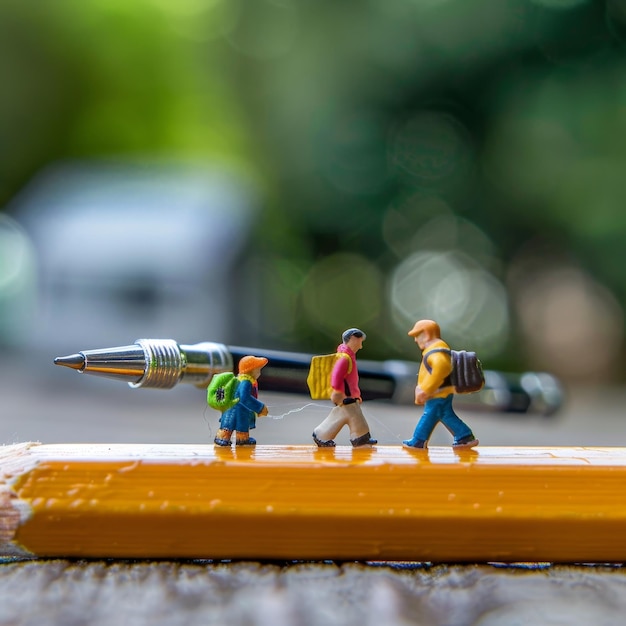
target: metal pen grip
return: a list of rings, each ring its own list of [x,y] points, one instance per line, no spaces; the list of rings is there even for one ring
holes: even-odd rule
[[[232,358],[227,348],[222,344],[207,342],[191,345],[179,345],[176,341],[167,339],[140,339],[134,342],[142,348],[145,358],[145,367],[144,374],[139,381],[128,383],[133,388],[152,388],[169,389],[175,386],[180,382],[190,383],[200,387],[206,387],[215,373],[232,370],[233,365]]]

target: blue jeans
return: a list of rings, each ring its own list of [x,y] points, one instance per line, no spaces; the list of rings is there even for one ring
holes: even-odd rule
[[[425,404],[424,412],[417,425],[414,432],[412,441],[421,440],[428,441],[434,429],[438,422],[442,422],[446,428],[450,431],[454,438],[455,445],[462,438],[472,435],[472,431],[455,413],[452,406],[453,393],[444,398],[435,398],[428,400]]]

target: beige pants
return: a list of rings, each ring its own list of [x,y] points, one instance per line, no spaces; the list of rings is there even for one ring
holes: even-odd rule
[[[322,441],[326,441],[334,439],[341,429],[348,424],[350,431],[350,439],[352,440],[362,436],[369,432],[369,427],[361,410],[360,403],[354,403],[352,404],[335,406],[325,420],[314,429],[315,436]]]

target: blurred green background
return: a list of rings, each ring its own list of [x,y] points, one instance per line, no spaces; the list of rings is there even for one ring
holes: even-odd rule
[[[20,198],[41,172],[59,164],[120,164],[139,169],[162,162],[219,167],[253,190],[258,206],[252,232],[231,273],[236,323],[226,337],[212,336],[209,325],[157,330],[180,341],[216,340],[314,352],[331,352],[345,327],[360,326],[369,334],[363,358],[418,358],[407,332],[417,318],[436,318],[450,344],[477,350],[488,368],[548,370],[571,382],[623,382],[626,239],[626,54],[626,0],[156,0],[51,0],[40,2],[3,1],[0,5],[0,214],[0,343],[13,346],[47,315],[38,298],[39,251],[20,222]],[[77,344],[64,352],[103,346]]]

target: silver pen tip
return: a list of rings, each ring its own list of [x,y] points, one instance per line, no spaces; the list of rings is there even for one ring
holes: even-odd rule
[[[58,357],[53,360],[56,365],[61,365],[67,367],[77,370],[83,370],[85,366],[85,360],[83,355],[79,353],[63,357]]]

